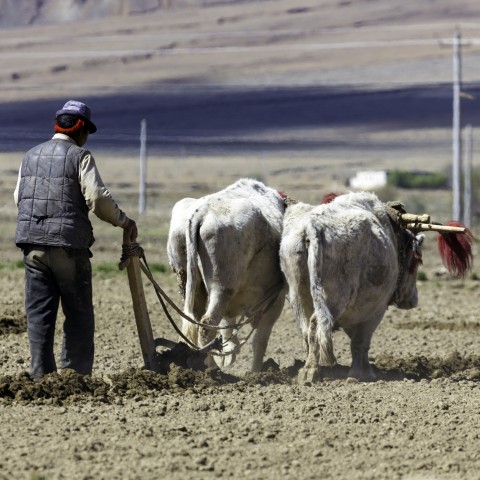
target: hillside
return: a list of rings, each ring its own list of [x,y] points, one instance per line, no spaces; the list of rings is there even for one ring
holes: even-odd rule
[[[122,90],[177,85],[223,85],[229,88],[242,86],[349,85],[376,85],[431,84],[451,81],[451,41],[456,27],[460,26],[464,39],[471,40],[464,52],[464,82],[475,82],[480,78],[479,41],[475,37],[480,19],[480,10],[473,0],[436,0],[424,1],[406,0],[400,3],[395,0],[306,0],[300,3],[295,0],[263,0],[246,2],[174,0],[155,1],[61,0],[0,0],[0,25],[30,25],[24,28],[0,30],[0,58],[2,65],[0,76],[0,101],[50,97],[75,86],[79,95],[105,94]]]
[[[156,11],[174,8],[182,8],[200,3],[193,0],[0,0],[0,28],[11,28],[38,25],[48,25],[105,19],[109,17],[149,14]],[[208,6],[212,1],[207,0],[202,2],[202,6]],[[214,3],[229,3],[227,0]]]
[[[168,2],[148,1],[126,2],[50,0],[38,1],[0,0],[2,21],[15,16],[30,27],[0,29],[0,151],[22,151],[51,134],[52,113],[68,98],[82,99],[92,106],[99,131],[90,141],[91,148],[109,150],[124,155],[137,154],[140,119],[148,120],[150,155],[196,156],[201,155],[230,157],[238,154],[270,159],[311,157],[317,159],[322,173],[343,179],[361,168],[380,169],[398,167],[448,171],[451,160],[452,83],[452,38],[458,26],[466,43],[462,50],[463,90],[470,95],[462,98],[462,123],[475,125],[480,115],[480,40],[476,37],[480,20],[480,11],[475,0],[354,0],[272,0],[236,2],[172,0]],[[64,14],[71,23],[57,22]]]

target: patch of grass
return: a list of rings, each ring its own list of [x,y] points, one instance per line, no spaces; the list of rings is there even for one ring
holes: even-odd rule
[[[165,264],[161,263],[156,263],[150,264],[149,262],[149,267],[152,273],[156,272],[161,273],[165,273],[169,271],[169,269]]]
[[[121,272],[119,268],[118,263],[108,262],[104,262],[97,264],[93,264],[92,267],[93,271],[105,274],[113,274]]]
[[[420,188],[427,189],[435,189],[446,188],[448,185],[448,177],[446,174],[439,172],[423,172],[399,170],[394,170],[388,173],[388,183],[397,187],[409,189],[410,188],[416,189]]]
[[[0,262],[0,270],[7,269],[13,270],[16,269],[23,269],[24,267],[24,265],[23,260],[15,260],[17,261],[5,262]]]
[[[93,264],[92,267],[93,271],[109,276],[121,273],[123,274],[123,271],[119,269],[118,263],[110,262],[101,262],[103,263]],[[148,265],[152,273],[165,273],[169,271],[166,265],[162,263],[149,263]]]
[[[142,245],[147,242],[157,243],[160,239],[166,239],[168,236],[169,227],[169,223],[168,223],[157,226],[148,226],[142,225],[140,232],[141,240]]]
[[[418,271],[417,272],[417,280],[420,281],[426,281],[428,280],[428,276],[427,276],[426,272],[420,270]]]

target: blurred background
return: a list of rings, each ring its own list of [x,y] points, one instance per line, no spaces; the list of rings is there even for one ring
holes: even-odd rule
[[[99,131],[88,140],[105,182],[123,209],[138,220],[143,243],[153,248],[161,262],[172,203],[185,196],[197,197],[223,188],[241,176],[252,176],[301,200],[318,204],[326,192],[353,189],[374,189],[383,200],[400,199],[412,213],[430,212],[434,221],[446,222],[455,214],[476,229],[480,218],[479,204],[480,186],[477,127],[480,116],[480,8],[475,0],[236,0],[0,0],[0,142],[2,249],[6,254],[12,247],[16,211],[11,197],[24,151],[51,137],[54,113],[69,99],[82,100],[90,106]],[[100,224],[95,226],[99,253],[121,242],[120,233]],[[140,132],[142,120],[146,128],[146,176],[144,206],[140,207]],[[454,213],[452,189],[456,181],[460,203]],[[452,168],[456,147],[458,170]]]

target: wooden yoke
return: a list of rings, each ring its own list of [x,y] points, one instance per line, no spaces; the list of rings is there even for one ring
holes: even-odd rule
[[[402,213],[400,217],[404,225],[404,227],[414,232],[425,231],[432,231],[444,234],[445,232],[450,234],[454,233],[465,234],[467,230],[465,227],[460,227],[445,225],[438,223],[430,223],[430,216],[427,214],[418,215],[406,213]]]
[[[440,233],[454,233],[465,234],[467,230],[465,227],[446,226],[437,224],[411,223],[412,224],[407,224],[406,228],[416,232],[417,231],[432,231]]]
[[[412,224],[413,223],[430,223],[430,216],[427,214],[417,215],[415,214],[405,213],[400,215],[400,219],[401,218],[403,222]]]
[[[142,275],[140,264],[139,256],[130,256],[120,262],[119,269],[127,268],[129,284],[132,298],[137,330],[140,342],[145,368],[153,371],[157,371],[156,353],[152,329],[148,312],[143,288]],[[123,245],[135,245],[135,243],[130,241],[127,230],[124,230],[123,237]]]

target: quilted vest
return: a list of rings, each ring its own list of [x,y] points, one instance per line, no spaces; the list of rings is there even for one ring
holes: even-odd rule
[[[76,249],[88,248],[94,243],[93,230],[88,215],[89,209],[83,196],[79,182],[80,161],[88,151],[68,141],[59,139],[53,139],[35,147],[27,152],[21,166],[19,190],[18,218],[15,241],[18,246],[25,244],[33,244],[64,247]]]

